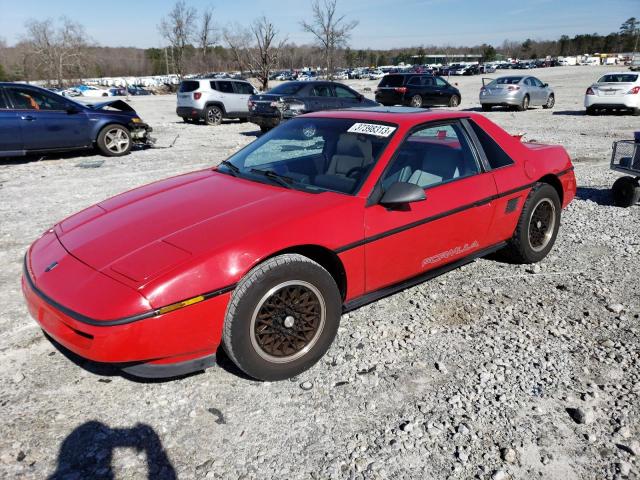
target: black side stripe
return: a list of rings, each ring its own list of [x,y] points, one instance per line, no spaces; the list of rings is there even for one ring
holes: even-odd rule
[[[122,325],[150,318],[156,317],[160,315],[160,308],[141,313],[136,315],[109,320],[97,320],[74,311],[54,300],[36,287],[31,278],[27,267],[25,254],[23,270],[24,276],[29,286],[40,298],[53,307],[68,316],[82,323],[94,326],[113,326]],[[237,286],[234,284],[216,290],[201,294],[206,300],[233,290]]]
[[[378,240],[440,219],[473,208],[484,205],[494,200],[514,194],[531,188],[538,182],[534,182],[494,195],[485,198],[472,203],[468,204],[410,223],[348,244],[333,250],[338,254],[346,251]],[[557,177],[562,176],[573,170],[573,166],[556,174]]]

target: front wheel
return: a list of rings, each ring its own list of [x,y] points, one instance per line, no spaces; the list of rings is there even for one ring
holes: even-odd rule
[[[122,156],[127,154],[131,151],[132,143],[130,133],[128,129],[121,125],[108,125],[99,132],[97,139],[97,146],[101,153],[106,156],[113,157]]]
[[[612,186],[612,193],[614,204],[619,207],[629,207],[635,205],[640,199],[640,185],[637,179],[629,176],[625,176],[617,179]]]
[[[336,336],[341,315],[342,301],[336,283],[327,270],[309,258],[296,254],[284,254],[270,259],[254,268],[240,281],[233,294],[227,309],[223,330],[223,343],[225,350],[233,362],[248,375],[261,380],[274,381],[290,378],[310,368],[325,354]]]
[[[449,100],[448,106],[451,107],[457,107],[460,103],[460,98],[456,95],[452,95]]]
[[[549,95],[549,96],[546,103],[543,106],[544,109],[552,109],[555,103],[555,99],[554,95]]]
[[[513,236],[505,250],[507,257],[517,263],[532,263],[540,261],[545,258],[555,243],[560,223],[561,211],[561,205],[558,193],[554,187],[545,183],[537,183],[530,192],[523,208]]]

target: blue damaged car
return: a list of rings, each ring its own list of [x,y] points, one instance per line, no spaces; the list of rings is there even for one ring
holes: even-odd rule
[[[96,148],[105,156],[120,156],[128,154],[134,144],[146,145],[154,141],[149,135],[152,129],[142,120],[131,106],[121,100],[108,101],[89,105],[82,104],[42,88],[31,85],[0,82],[0,157],[12,157],[30,154]]]

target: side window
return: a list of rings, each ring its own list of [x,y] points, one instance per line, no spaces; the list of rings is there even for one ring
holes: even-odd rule
[[[390,185],[398,181],[412,183],[424,188],[430,187],[473,175],[480,172],[478,163],[459,123],[453,123],[427,126],[412,133],[399,148],[395,159],[385,173],[382,182],[383,188],[387,189]]]
[[[408,85],[417,86],[421,86],[422,84],[420,80],[420,77],[416,76],[414,76],[410,78],[407,83]]]
[[[217,90],[224,93],[235,93],[233,87],[232,82],[230,81],[217,81],[218,86]]]
[[[16,87],[9,87],[5,90],[8,95],[15,109],[24,110],[60,111],[67,109],[67,104],[56,96],[35,90]]]
[[[538,79],[536,78],[532,78],[533,81],[537,87],[543,87],[543,83]]]
[[[210,81],[210,86],[212,90],[216,90],[217,91],[218,89],[215,81]]]
[[[252,95],[254,90],[252,86],[249,84],[245,82],[233,82],[236,92],[236,93],[241,94],[248,95]]]
[[[311,92],[311,96],[320,97],[331,97],[333,96],[330,88],[328,85],[317,85],[312,88]]]
[[[531,78],[526,78],[524,81],[525,84],[529,86],[535,86],[535,84],[532,80]]]
[[[0,89],[0,109],[8,109],[9,107],[9,106],[6,101],[2,89]]]
[[[514,164],[514,162],[504,151],[495,140],[473,121],[469,119],[469,123],[472,127],[474,132],[478,139],[492,169],[498,168]]]
[[[334,86],[337,98],[357,99],[357,95],[355,93],[348,89],[339,85]]]
[[[441,78],[437,77],[435,78],[436,86],[441,87],[446,87],[447,85],[447,83]]]
[[[433,77],[429,77],[425,76],[426,77],[422,77],[422,82],[424,86],[426,86],[430,87],[434,86],[434,81]]]

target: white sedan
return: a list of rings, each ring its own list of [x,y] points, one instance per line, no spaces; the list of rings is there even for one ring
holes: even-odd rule
[[[633,72],[612,72],[604,75],[595,83],[588,88],[585,94],[584,104],[588,115],[595,115],[605,110],[626,110],[635,115],[640,115],[640,74]]]
[[[109,90],[99,88],[92,86],[87,86],[86,85],[75,88],[80,92],[82,96],[89,97],[104,97],[113,96]]]

